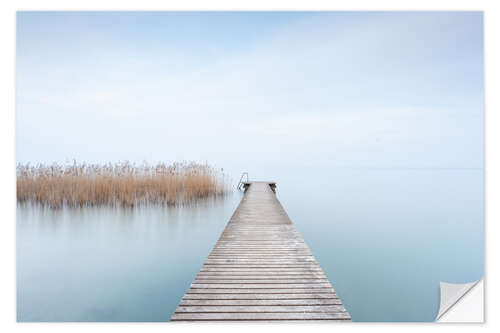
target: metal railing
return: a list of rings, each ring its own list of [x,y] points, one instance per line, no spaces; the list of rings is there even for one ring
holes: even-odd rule
[[[240,178],[240,180],[238,184],[237,189],[240,190],[244,187],[244,183],[243,179],[246,174],[246,182],[248,182],[249,181],[248,174],[247,172],[243,172]]]

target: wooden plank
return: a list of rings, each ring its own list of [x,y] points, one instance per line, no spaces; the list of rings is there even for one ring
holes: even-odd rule
[[[273,293],[275,294],[290,293],[294,294],[299,293],[304,293],[309,294],[316,293],[320,293],[335,292],[331,287],[329,288],[262,288],[252,288],[254,289],[246,288],[239,289],[229,288],[212,288],[208,289],[198,288],[190,288],[187,293],[196,293],[227,294],[234,294]]]
[[[265,240],[260,239],[258,240],[247,240],[242,238],[238,239],[228,240],[222,239],[218,241],[217,246],[264,246],[271,247],[275,246],[278,247],[280,246],[285,247],[292,246],[301,247],[305,247],[305,245],[301,239],[287,239]]]
[[[291,283],[295,284],[298,283],[318,283],[318,281],[328,283],[328,279],[311,278],[309,279],[282,279],[284,278],[276,279],[236,279],[232,280],[226,279],[207,279],[196,277],[193,283],[200,284],[217,284],[215,283],[222,284],[220,283],[229,284],[227,283],[234,284],[242,283],[247,284],[251,284],[260,283],[258,284],[282,283],[280,284],[286,283],[290,284]]]
[[[212,253],[207,257],[210,259],[223,259],[227,258],[248,259],[257,259],[261,258],[265,260],[270,260],[275,258],[275,260],[280,259],[284,259],[291,258],[295,259],[298,258],[309,259],[309,261],[315,261],[315,258],[309,253],[293,252],[291,251],[286,253],[282,252],[261,252],[243,251],[238,252],[234,251],[231,253],[220,253],[216,252]]]
[[[284,272],[292,274],[293,273],[298,273],[323,272],[319,267],[301,268],[292,268],[284,267],[270,268],[266,267],[258,268],[253,268],[249,269],[244,267],[242,268],[233,268],[225,266],[220,267],[212,266],[203,266],[200,272],[252,272],[256,273],[265,272],[269,272],[284,273]]]
[[[284,294],[276,293],[267,293],[231,294],[185,294],[182,300],[294,300],[309,299],[313,300],[326,299],[335,299],[339,297],[333,292],[324,292],[322,293],[282,293]]]
[[[294,263],[288,264],[247,264],[225,263],[215,263],[213,264],[205,264],[204,266],[205,268],[209,267],[216,268],[242,268],[246,269],[261,268],[273,268],[294,269],[294,268],[301,269],[320,269],[318,265],[303,263],[305,264],[298,263],[292,264]]]
[[[308,248],[301,246],[291,247],[293,246],[264,246],[259,246],[216,246],[215,250],[232,251],[244,251],[248,252],[253,251],[259,251],[263,252],[268,251],[306,251],[309,249]]]
[[[192,305],[201,306],[255,306],[259,305],[274,306],[295,306],[318,305],[340,305],[343,303],[337,298],[329,298],[319,299],[315,298],[313,299],[255,299],[251,300],[239,299],[218,299],[183,299],[180,304],[180,306],[194,306]]]
[[[293,312],[310,313],[317,312],[321,313],[328,312],[345,312],[343,305],[303,305],[299,306],[293,305],[285,305],[273,306],[261,305],[247,306],[249,305],[241,306],[228,306],[226,305],[222,306],[218,305],[186,306],[181,305],[177,308],[176,313],[213,313],[211,312],[220,313],[228,313],[232,312],[243,313],[249,312],[250,313],[260,313],[264,312],[268,313],[275,312]]]
[[[250,320],[254,321],[259,320],[338,320],[351,320],[350,316],[347,312],[327,313],[176,313],[171,317],[171,321],[229,321]]]
[[[328,279],[325,277],[306,276],[306,277],[294,275],[284,276],[249,276],[247,275],[243,276],[233,275],[228,278],[222,275],[216,276],[202,276],[198,275],[193,282],[198,283],[234,283],[237,281],[241,283],[275,283],[287,282],[300,283],[308,281],[317,281],[328,282]]]
[[[290,249],[292,248],[278,249],[264,249],[260,248],[256,249],[242,249],[232,247],[234,248],[216,248],[210,253],[214,255],[219,254],[224,254],[231,253],[229,254],[238,253],[246,253],[251,255],[268,254],[283,254],[304,253],[309,255],[313,255],[308,249],[304,248]]]
[[[302,259],[290,259],[285,262],[278,260],[273,261],[264,259],[259,260],[241,259],[236,259],[232,262],[225,259],[207,259],[204,265],[207,266],[222,265],[245,266],[253,267],[260,266],[286,267],[291,266],[299,266],[310,267],[319,267],[315,260]]]
[[[211,256],[236,255],[242,255],[254,257],[263,256],[267,257],[270,256],[284,256],[282,255],[291,256],[311,256],[313,254],[303,249],[292,250],[288,249],[289,250],[277,249],[264,249],[260,248],[256,249],[237,249],[233,248],[231,249],[217,249],[208,255]]]
[[[175,321],[223,321],[232,320],[253,321],[336,320],[349,321],[350,317],[321,268],[267,183],[252,183],[248,188],[243,198],[228,224],[180,303],[171,319]]]
[[[249,284],[241,283],[235,283],[227,284],[219,283],[215,284],[196,283],[192,283],[191,286],[192,289],[225,289],[229,288],[234,289],[253,289],[251,288],[260,289],[278,289],[285,288],[289,289],[294,288],[326,288],[330,287],[330,283],[318,282],[311,282],[309,283],[289,283],[291,284],[283,283],[261,283],[263,284],[255,283]]]
[[[313,267],[305,265],[287,265],[283,266],[263,265],[237,265],[226,264],[222,265],[210,265],[204,266],[203,272],[217,272],[215,271],[224,272],[237,272],[250,271],[255,270],[254,272],[270,271],[274,269],[282,271],[306,272],[306,273],[315,272],[321,272],[321,270],[313,266]]]
[[[305,255],[291,255],[287,256],[281,255],[267,255],[256,256],[240,255],[236,254],[234,255],[224,255],[216,256],[210,255],[206,260],[214,260],[211,262],[218,262],[216,261],[225,262],[235,262],[242,261],[240,262],[259,263],[264,262],[273,263],[277,261],[281,261],[283,263],[288,261],[301,262],[315,262],[315,258],[311,256]]]
[[[220,246],[216,247],[215,250],[220,251],[230,251],[251,252],[255,251],[264,252],[280,252],[286,251],[290,252],[297,251],[307,251],[309,248],[303,247],[283,246],[272,246],[274,247],[259,245],[261,246],[237,246],[233,245],[233,246],[224,247]]]
[[[251,265],[265,264],[270,265],[275,264],[279,265],[288,264],[306,263],[311,262],[315,262],[315,258],[292,258],[280,260],[278,259],[274,260],[268,259],[241,259],[237,258],[227,259],[213,259],[209,258],[204,262],[208,265],[213,264],[253,264]]]
[[[271,268],[245,269],[241,268],[233,268],[235,269],[227,268],[210,268],[210,266],[207,266],[197,274],[206,275],[269,275],[325,275],[320,269],[285,269],[283,268],[275,270]]]
[[[303,274],[299,275],[297,274],[293,275],[278,275],[274,274],[262,275],[255,275],[247,273],[248,274],[233,274],[229,275],[225,274],[213,275],[207,275],[202,273],[198,273],[195,280],[237,280],[241,279],[250,280],[275,280],[306,279],[308,280],[313,279],[327,279],[326,276],[320,274],[312,275],[314,274],[308,275]]]
[[[288,257],[310,257],[314,258],[311,253],[304,251],[290,251],[286,252],[282,251],[254,251],[256,252],[246,250],[244,251],[215,251],[211,253],[208,257],[209,258],[217,259],[218,258],[237,257],[249,259],[256,258],[261,258],[270,259],[273,257],[277,258]]]

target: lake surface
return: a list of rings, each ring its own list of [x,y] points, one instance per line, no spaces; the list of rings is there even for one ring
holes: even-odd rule
[[[439,281],[466,283],[483,277],[484,223],[483,170],[423,169],[336,169],[322,174],[301,170],[307,177],[303,179],[291,172],[274,179],[278,182],[277,196],[332,283],[354,321],[433,321],[439,308]],[[175,208],[147,207],[132,209],[110,208],[93,208],[52,210],[30,205],[17,205],[17,321],[167,321],[202,265],[243,195],[236,191],[223,200],[203,202],[196,206]]]

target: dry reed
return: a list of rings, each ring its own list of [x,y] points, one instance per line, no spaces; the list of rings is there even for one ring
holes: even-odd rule
[[[115,164],[79,164],[75,163],[71,165],[54,164],[50,165],[39,164],[35,166],[24,164],[17,164],[17,200],[22,203],[30,201],[54,208],[65,206],[78,207],[100,205],[119,205],[132,207],[141,204],[163,204],[174,205],[192,203],[200,199],[215,197],[226,194],[229,189],[222,172],[208,165],[193,163],[176,163],[169,165],[162,163],[154,165],[145,164],[137,165],[127,162]]]

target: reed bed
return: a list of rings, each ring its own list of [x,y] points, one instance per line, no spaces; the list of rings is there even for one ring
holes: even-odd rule
[[[21,203],[32,201],[54,208],[66,206],[75,207],[106,205],[114,206],[118,205],[132,207],[143,204],[155,204],[178,205],[193,203],[201,199],[225,195],[230,189],[222,172],[206,164],[190,163],[185,162],[168,165],[161,163],[154,165],[145,164],[137,165],[128,162],[113,164],[79,164],[75,163],[68,165],[53,164],[49,165],[40,164],[33,166],[29,164],[17,164],[17,200]]]

